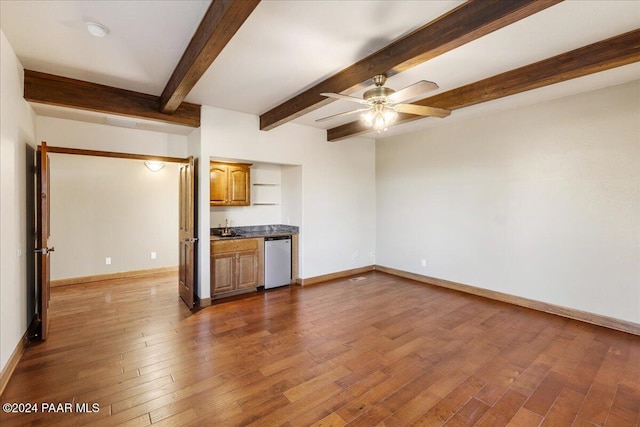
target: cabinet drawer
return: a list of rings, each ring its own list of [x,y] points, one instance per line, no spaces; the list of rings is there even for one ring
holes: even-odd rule
[[[211,249],[213,254],[214,253],[236,252],[240,251],[257,250],[258,246],[259,239],[231,239],[233,240],[217,241],[213,241]]]

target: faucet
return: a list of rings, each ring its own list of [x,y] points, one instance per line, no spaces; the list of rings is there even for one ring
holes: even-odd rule
[[[229,234],[229,220],[227,219],[225,219],[225,225],[224,234]]]

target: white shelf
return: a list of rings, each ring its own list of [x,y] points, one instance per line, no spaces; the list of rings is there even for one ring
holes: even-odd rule
[[[270,177],[265,177],[264,179],[253,183],[254,188],[252,192],[252,198],[257,201],[251,204],[255,206],[274,206],[279,205],[280,197],[280,184],[275,180],[270,179]]]

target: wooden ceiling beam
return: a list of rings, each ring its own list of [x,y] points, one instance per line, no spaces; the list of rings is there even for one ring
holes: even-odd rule
[[[27,101],[125,116],[129,116],[195,127],[200,127],[200,105],[183,102],[173,114],[167,114],[160,112],[160,97],[74,79],[24,69],[24,97]]]
[[[261,0],[213,0],[160,97],[156,96],[54,75],[28,70],[24,71],[24,97],[27,101],[125,116],[129,116],[196,127],[200,126],[200,105],[183,102],[187,95],[258,4]]]
[[[166,113],[172,113],[177,110],[182,102],[191,90],[260,2],[260,0],[213,0],[161,95],[161,112]]]
[[[341,71],[300,94],[286,101],[260,116],[260,130],[269,130],[328,104],[333,101],[319,94],[327,92],[349,94],[363,88],[377,74],[393,75],[406,70],[453,49],[556,4],[562,0],[470,0],[455,9]]]
[[[580,48],[470,84],[414,102],[414,104],[455,110],[572,79],[640,61],[640,30],[635,30],[630,32]],[[327,141],[336,141],[372,132],[373,131],[358,120],[327,130]],[[396,123],[397,124],[425,118],[409,114],[399,114]]]

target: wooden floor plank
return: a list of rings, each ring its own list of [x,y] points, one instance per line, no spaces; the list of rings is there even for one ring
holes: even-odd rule
[[[311,425],[311,427],[343,427],[346,423],[340,416],[334,412],[333,412],[326,417],[318,421]]]
[[[638,426],[640,422],[640,337],[372,271],[358,281],[339,279],[315,286],[283,288],[250,294],[190,313],[177,296],[175,274],[52,288],[50,337],[46,342],[29,344],[0,401],[98,404],[99,412],[38,413],[30,414],[0,412],[0,425],[105,426],[199,426],[203,425],[368,426],[444,425],[449,426]]]
[[[548,412],[541,426],[544,427],[549,427],[567,425],[572,425],[585,398],[585,396],[565,387],[560,393]]]
[[[513,390],[507,390],[503,396],[496,402],[475,425],[483,427],[491,427],[505,425],[511,420],[523,405],[526,399],[525,396]]]
[[[553,371],[549,372],[540,385],[525,403],[524,407],[537,414],[544,417],[545,416],[568,381],[567,377],[561,374],[560,374]]]
[[[291,425],[309,425],[314,423],[334,412],[346,425],[346,421],[341,418],[335,411],[345,405],[349,402],[359,397],[390,377],[379,371],[376,371],[352,386],[332,396],[328,399],[321,401],[307,409],[308,410],[296,418],[291,420]]]
[[[444,425],[449,427],[456,426],[466,426],[473,425],[486,413],[490,406],[472,397],[468,402],[459,408],[453,417],[448,420]]]
[[[472,396],[482,389],[483,384],[474,377],[469,377],[457,387],[455,387],[445,396],[441,396],[434,389],[435,385],[429,388],[429,391],[437,396],[442,397],[442,399],[432,407],[423,415],[418,420],[415,424],[422,425],[443,425],[471,400]]]

